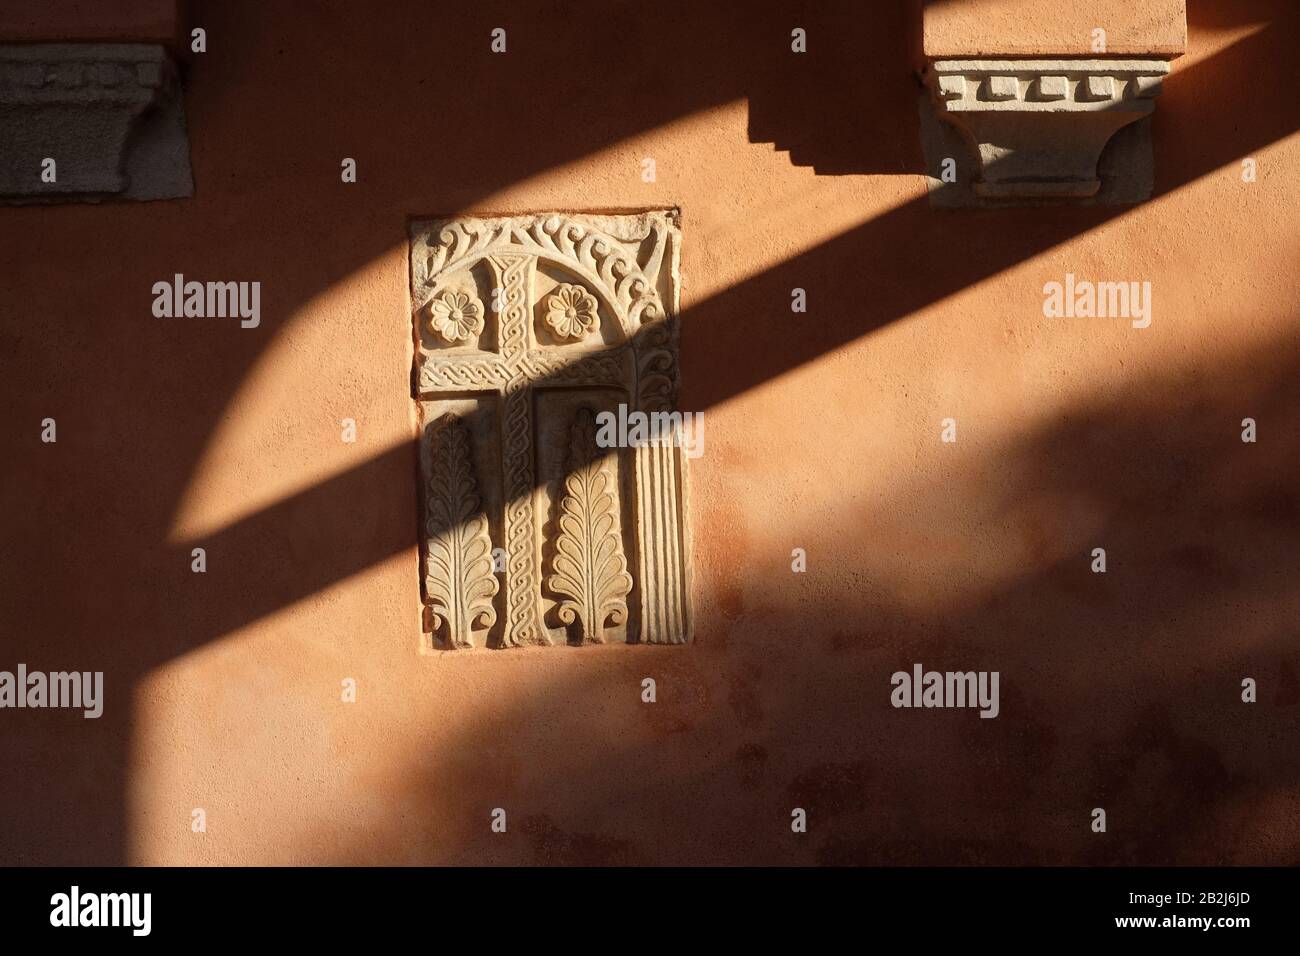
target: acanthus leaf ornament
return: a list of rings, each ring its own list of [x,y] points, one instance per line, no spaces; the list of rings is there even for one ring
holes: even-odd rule
[[[436,422],[428,495],[425,589],[435,618],[435,629],[445,627],[447,648],[473,647],[473,630],[488,630],[497,619],[492,599],[500,587],[494,571],[487,519],[481,510],[466,427],[450,413]]]
[[[584,642],[605,643],[605,627],[627,622],[627,596],[634,585],[623,554],[615,483],[596,444],[594,415],[588,407],[579,410],[570,434],[570,447],[559,518],[551,575],[547,578],[547,588],[563,597],[556,615],[566,624],[577,624],[578,638]]]

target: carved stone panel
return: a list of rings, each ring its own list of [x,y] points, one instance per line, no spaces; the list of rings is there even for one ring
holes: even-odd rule
[[[667,435],[622,448],[597,442],[602,413],[673,411],[678,383],[677,274],[680,234],[674,210],[631,215],[542,214],[501,218],[460,218],[411,224],[411,280],[416,359],[415,396],[421,413],[422,589],[430,646],[441,649],[599,643],[686,643],[692,638],[690,560],[684,450]]]

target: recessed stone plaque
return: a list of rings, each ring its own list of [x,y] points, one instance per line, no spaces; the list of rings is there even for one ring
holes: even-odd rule
[[[678,384],[677,283],[680,234],[674,210],[632,215],[541,214],[498,218],[462,218],[415,222],[411,228],[411,281],[415,344],[415,395],[421,418],[422,575],[425,627],[431,647],[443,649],[603,643],[682,644],[691,640],[689,540],[683,448],[670,434],[624,447],[597,439],[601,416],[674,411]]]

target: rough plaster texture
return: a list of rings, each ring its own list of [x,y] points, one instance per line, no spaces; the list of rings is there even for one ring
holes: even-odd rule
[[[1115,55],[1141,55],[1170,58],[1183,54],[1187,41],[1186,0],[1090,0],[1086,3],[1061,0],[924,0],[923,53],[929,57],[969,57],[1011,55],[1042,55],[1085,56],[1094,55],[1092,30],[1099,27],[1106,31],[1106,52]]]
[[[1299,664],[1300,431],[1296,196],[1300,109],[1259,91],[1289,88],[1299,33],[1294,3],[1250,3],[1197,20],[1151,126],[1159,162],[1154,198],[1138,207],[935,211],[927,201],[904,24],[886,8],[865,19],[858,4],[804,6],[810,58],[788,54],[789,4],[757,5],[746,19],[696,3],[647,6],[394,3],[388,15],[339,1],[306,18],[279,4],[212,3],[197,12],[222,43],[194,70],[188,92],[198,193],[190,202],[0,209],[0,352],[6,355],[0,505],[5,518],[2,661],[106,671],[106,713],[98,722],[51,710],[0,713],[0,858],[7,862],[306,863],[541,862],[1293,863],[1300,859]],[[411,217],[677,207],[682,213],[682,407],[708,415],[708,451],[691,468],[698,611],[690,647],[581,647],[420,656],[420,559],[408,230]],[[913,664],[1001,671],[1001,715],[892,710],[888,675]],[[1152,327],[1099,319],[1043,319],[1041,287],[1067,274],[1153,282]],[[197,279],[262,280],[262,323],[152,317],[150,286],[179,272]],[[509,54],[488,53],[489,29],[509,22]],[[1239,703],[1240,677],[1260,680],[1259,704]],[[790,807],[809,809],[808,835],[789,832]],[[59,443],[39,444],[39,421],[57,417]],[[1110,833],[1091,834],[1088,812],[1106,806]],[[1246,415],[1261,423],[1257,445],[1237,440]],[[491,808],[509,810],[509,833],[489,832]],[[1108,574],[1087,570],[1095,546],[1109,549]],[[938,442],[943,417],[959,421],[957,445]],[[339,183],[339,162],[358,159],[358,183]],[[640,703],[642,677],[658,679],[658,703]],[[791,548],[807,549],[808,573],[790,573]],[[357,679],[358,703],[340,703],[340,680]],[[208,573],[190,573],[195,546],[207,547]],[[190,833],[192,808],[207,810],[208,833]],[[357,419],[357,443],[339,441],[343,417]],[[808,291],[808,313],[789,311],[794,287]],[[346,69],[321,65],[347,39]],[[1242,157],[1258,161],[1258,181],[1241,182]]]
[[[11,2],[0,6],[0,43],[70,42],[156,43],[171,46],[178,38],[178,1],[174,0],[42,0],[38,2]]]

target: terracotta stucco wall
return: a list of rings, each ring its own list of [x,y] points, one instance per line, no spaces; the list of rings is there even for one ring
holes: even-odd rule
[[[176,0],[113,0],[109,4],[98,0],[42,0],[38,3],[11,3],[0,7],[0,43],[93,41],[98,42],[151,42],[171,45],[179,39],[179,20],[183,5]]]
[[[196,197],[169,203],[0,209],[0,344],[5,370],[3,665],[106,671],[107,706],[99,721],[56,711],[3,714],[0,860],[43,863],[814,862],[1294,862],[1300,850],[1296,756],[1300,410],[1297,406],[1300,111],[1285,98],[1300,19],[1290,2],[1241,2],[1238,17],[1189,6],[1190,39],[1155,113],[1156,198],[1138,208],[938,212],[928,205],[919,151],[908,9],[772,4],[739,18],[706,5],[431,5],[411,0],[382,15],[366,4],[197,4],[193,19],[210,37],[186,80]],[[612,647],[421,655],[406,221],[447,213],[673,207],[683,210],[683,408],[706,413],[706,452],[692,470],[698,639],[690,648]],[[891,709],[889,674],[913,665],[1001,672],[1001,715]],[[151,288],[173,276],[262,282],[262,323],[153,317]],[[1154,322],[1043,318],[1041,287],[1065,277],[1152,282]],[[508,28],[508,54],[489,53],[489,30]],[[808,55],[790,54],[791,27],[808,29]],[[1109,834],[1090,833],[1088,812],[1106,806]],[[789,832],[793,806],[809,810],[809,834]],[[1259,679],[1259,703],[1239,702],[1243,676]],[[489,832],[491,808],[508,809],[509,833]],[[1108,574],[1089,573],[1092,548],[1108,549]],[[58,419],[58,444],[38,442],[44,417]],[[357,158],[359,182],[340,183],[341,158]],[[640,703],[642,677],[658,679],[658,703]],[[207,548],[207,574],[190,573],[191,548]],[[1239,441],[1245,416],[1259,420],[1259,443]],[[340,680],[358,681],[358,702],[340,703]],[[807,290],[808,313],[790,312],[792,288]],[[344,417],[360,425],[355,445],[338,439]],[[807,549],[808,573],[790,572],[794,547]],[[958,443],[938,441],[947,417],[958,419]],[[207,811],[207,833],[190,832],[194,807]],[[1257,160],[1258,181],[1242,183],[1240,161]],[[642,158],[656,159],[657,181],[642,181]]]
[[[1072,3],[1059,0],[924,0],[923,49],[931,57],[999,55],[1039,55],[1084,56],[1096,54],[1094,30],[1104,30],[1105,52],[1115,55],[1149,55],[1173,57],[1183,54],[1187,38],[1186,0],[1091,0],[1085,3]],[[1251,4],[1239,7],[1245,13]]]

